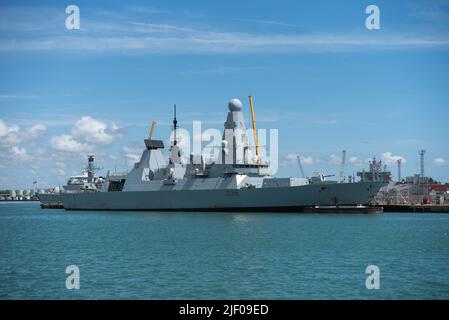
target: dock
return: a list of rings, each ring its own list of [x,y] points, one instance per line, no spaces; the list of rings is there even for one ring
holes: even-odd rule
[[[445,205],[425,204],[408,204],[406,205],[383,205],[384,212],[407,212],[428,213],[449,213],[449,205]]]
[[[303,208],[303,213],[328,213],[333,214],[331,213],[353,214],[376,214],[383,213],[384,211],[383,207],[360,206],[313,206],[311,207],[307,207]]]

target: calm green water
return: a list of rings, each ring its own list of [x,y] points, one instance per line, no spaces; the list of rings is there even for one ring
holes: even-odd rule
[[[177,299],[267,299],[318,299],[351,298],[362,299],[449,298],[449,214],[432,214],[392,213],[380,215],[334,215],[202,213],[114,212],[67,212],[63,210],[43,210],[35,203],[0,203],[0,299],[96,299],[100,298]],[[368,290],[365,286],[365,267],[371,263],[380,267],[380,290]],[[76,264],[80,270],[80,290],[69,290],[65,288],[66,266]]]

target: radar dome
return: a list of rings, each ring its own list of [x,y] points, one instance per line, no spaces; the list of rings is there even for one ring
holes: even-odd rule
[[[241,111],[242,107],[242,102],[238,99],[234,98],[229,101],[228,106],[229,110],[233,112],[236,111]]]

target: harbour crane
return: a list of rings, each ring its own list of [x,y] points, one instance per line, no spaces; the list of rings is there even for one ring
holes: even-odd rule
[[[340,168],[340,183],[344,183],[345,179],[344,171],[345,167],[346,150],[343,150],[342,152],[342,156]]]
[[[398,178],[397,176],[398,182],[401,182],[401,168],[402,158],[400,158],[397,160],[397,164]]]
[[[297,155],[297,159],[300,170],[300,172],[302,176],[302,178],[306,178],[304,172],[301,161],[300,156],[301,155]]]
[[[148,140],[151,140],[152,138],[152,137],[156,123],[157,122],[153,120],[152,123],[150,131],[148,136]]]
[[[255,116],[254,108],[253,104],[253,100],[252,96],[249,96],[250,109],[251,113],[252,125],[254,137],[255,146],[256,158],[256,164],[260,164],[261,162],[259,156],[259,146],[257,132]]]

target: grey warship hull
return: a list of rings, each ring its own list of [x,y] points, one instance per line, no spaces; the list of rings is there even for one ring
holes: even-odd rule
[[[37,196],[42,205],[46,206],[49,205],[60,205],[62,202],[61,194],[57,193],[38,193]]]
[[[76,193],[62,195],[62,202],[66,210],[137,210],[160,211],[290,211],[297,212],[308,206],[323,205],[351,205],[368,204],[383,184],[379,182],[358,182],[360,183],[344,184],[310,185],[291,187],[245,189],[188,190],[110,192]]]

